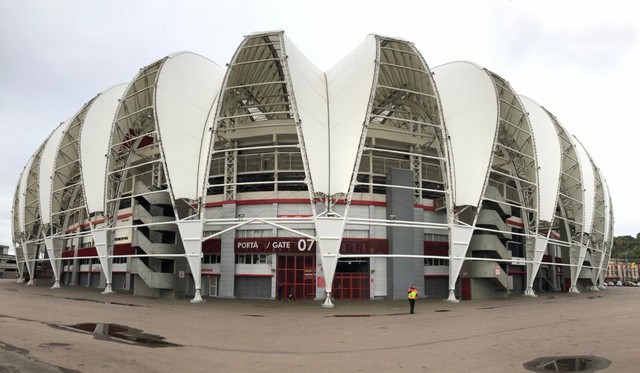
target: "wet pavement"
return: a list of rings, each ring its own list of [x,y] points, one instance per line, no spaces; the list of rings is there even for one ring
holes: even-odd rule
[[[266,300],[237,300],[209,298],[205,304],[191,304],[188,299],[166,300],[135,297],[129,294],[101,295],[101,290],[74,287],[52,290],[45,282],[33,287],[17,284],[12,280],[0,280],[0,372],[182,372],[328,372],[529,372],[524,364],[545,357],[600,357],[611,363],[600,372],[640,372],[640,328],[637,315],[640,305],[640,288],[611,288],[601,292],[574,295],[555,293],[528,299],[517,294],[505,299],[473,301],[452,305],[436,299],[418,300],[415,314],[409,315],[407,301],[336,301],[336,308],[323,309],[318,301],[281,302]],[[555,366],[561,366],[566,360],[558,360]]]

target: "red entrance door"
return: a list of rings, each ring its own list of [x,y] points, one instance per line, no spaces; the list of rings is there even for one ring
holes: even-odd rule
[[[353,273],[345,272],[343,273],[336,273],[335,275],[332,289],[334,298],[339,299],[366,299],[370,298],[369,273]]]
[[[314,299],[316,291],[315,283],[316,279],[315,272],[315,255],[288,255],[278,255],[277,270],[277,286],[283,285],[283,298],[286,300],[292,290],[296,299]]]
[[[461,300],[471,300],[471,283],[470,278],[461,278],[460,281],[461,281],[460,285],[461,295]]]

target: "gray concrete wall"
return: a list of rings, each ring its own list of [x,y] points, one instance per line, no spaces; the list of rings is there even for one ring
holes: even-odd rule
[[[500,291],[496,289],[497,284],[494,280],[490,279],[476,278],[471,278],[471,298],[472,300],[492,298],[504,298],[508,297],[508,291],[504,290]]]
[[[160,294],[159,289],[149,287],[143,279],[139,275],[134,275],[134,295],[154,298],[158,298]]]
[[[387,296],[392,299],[404,299],[408,296],[406,290],[414,282],[421,293],[424,288],[424,277],[416,274],[417,263],[418,259],[408,258],[390,258],[387,267]],[[396,221],[414,221],[414,207],[413,193],[412,189],[387,188],[386,194],[387,200],[387,219],[394,215]],[[416,250],[415,234],[411,228],[390,225],[387,229],[387,236],[389,244],[389,254],[423,255]],[[392,169],[387,175],[387,184],[413,187],[413,172],[406,170]]]
[[[235,253],[234,248],[235,230],[233,230],[221,235],[221,273],[219,287],[219,296],[223,298],[233,298],[235,295]],[[223,212],[223,218],[236,218],[236,204],[225,204],[222,206]]]

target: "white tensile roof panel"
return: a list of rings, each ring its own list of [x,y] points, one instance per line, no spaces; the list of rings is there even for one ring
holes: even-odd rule
[[[202,145],[200,150],[197,187],[199,188],[199,192],[206,197],[206,191],[202,188],[206,188],[206,183],[208,176],[208,169],[207,169],[209,153],[211,144],[215,118],[215,110],[221,95],[219,91],[214,100],[212,106],[212,111],[207,118],[202,134]]]
[[[80,149],[81,168],[84,190],[88,211],[91,213],[104,210],[104,199],[107,163],[107,156],[112,126],[119,103],[128,84],[120,84],[108,89],[97,97],[87,111],[81,132]]]
[[[204,174],[206,170],[200,170],[200,157],[203,145],[203,136],[208,117],[215,99],[220,90],[224,75],[224,69],[211,61],[199,55],[187,52],[171,55],[164,63],[158,77],[156,93],[156,107],[157,123],[172,190],[176,199],[184,198],[192,200],[198,199],[202,192],[202,185],[198,186],[200,172]]]
[[[535,143],[537,162],[539,169],[538,175],[539,205],[539,219],[548,222],[552,222],[556,206],[559,189],[562,158],[562,153],[560,141],[554,124],[552,120],[545,110],[541,108],[539,104],[527,97],[523,96],[519,96],[523,104],[525,109],[529,114],[529,119],[532,129]]]
[[[25,226],[26,220],[25,216],[26,200],[26,194],[28,179],[29,171],[34,160],[35,154],[31,156],[31,157],[27,163],[21,175],[20,180],[18,198],[18,217],[20,232],[23,233],[25,232]]]
[[[489,170],[498,122],[498,104],[494,86],[488,73],[480,67],[470,62],[454,62],[433,68],[434,78],[441,101],[445,125],[450,139],[452,157],[455,179],[453,183],[454,199],[455,206],[477,206],[480,200],[487,175]]]
[[[61,140],[72,119],[60,124],[49,137],[42,152],[39,168],[40,167],[38,178],[39,185],[40,213],[42,225],[51,223],[51,216],[53,184],[53,177],[56,158]]]
[[[297,48],[284,33],[285,50],[294,93],[304,139],[304,143],[314,191],[319,192],[329,193],[329,155],[327,151],[329,144],[329,132],[326,79],[324,73],[302,54]]]
[[[611,238],[611,223],[612,225],[611,216],[612,216],[611,211],[612,207],[611,204],[611,200],[608,186],[600,170],[597,171],[600,173],[600,179],[602,180],[602,184],[604,193],[605,214],[604,215],[605,222],[604,233],[604,242],[608,242]]]
[[[370,35],[365,41],[326,73],[328,87],[330,128],[330,147],[328,151],[330,155],[330,171],[329,190],[324,192],[328,194],[347,193],[348,191],[357,156],[364,123],[367,113],[368,105],[374,80],[376,52],[376,36]]]
[[[584,200],[583,203],[584,209],[583,232],[589,234],[592,227],[595,208],[595,177],[593,168],[588,154],[580,142],[573,136],[572,142],[574,143],[580,166],[582,178],[582,186],[584,191],[583,195]]]

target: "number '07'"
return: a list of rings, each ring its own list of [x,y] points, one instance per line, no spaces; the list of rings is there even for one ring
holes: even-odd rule
[[[312,247],[313,248],[315,241],[316,240],[308,239],[300,239],[298,242],[298,250],[303,252],[304,251],[311,251]]]

